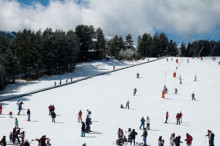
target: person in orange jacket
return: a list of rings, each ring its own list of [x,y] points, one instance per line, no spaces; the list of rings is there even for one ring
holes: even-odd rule
[[[80,110],[78,114],[78,122],[80,122],[81,121],[82,123],[82,111]]]

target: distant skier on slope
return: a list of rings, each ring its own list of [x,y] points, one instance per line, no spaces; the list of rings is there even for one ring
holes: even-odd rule
[[[193,138],[192,137],[192,136],[187,133],[186,135],[186,139],[185,139],[187,146],[191,146]]]
[[[129,108],[129,99],[126,103],[125,109],[126,108],[130,109]]]
[[[194,80],[195,81],[197,81],[197,75],[195,75]]]
[[[144,146],[147,146],[147,143],[146,142],[148,133],[146,129],[145,127],[142,135],[144,144]]]
[[[80,110],[78,114],[78,122],[80,122],[81,121],[82,123],[82,111]]]
[[[0,114],[2,114],[2,104],[0,104]]]
[[[175,133],[172,133],[170,139],[170,146],[174,146]]]
[[[169,116],[168,110],[166,113],[166,120],[165,122],[166,124]]]
[[[140,130],[143,125],[143,130],[145,127],[145,120],[143,116],[140,121],[141,121],[141,124],[139,128]]]
[[[162,140],[162,136],[159,136],[158,142],[158,146],[164,146],[164,142],[165,142],[163,138]]]
[[[55,123],[56,113],[53,111],[52,111],[51,115],[52,121],[52,123]]]
[[[181,111],[180,110],[179,116],[180,118],[179,120],[182,124],[182,117],[183,115]]]
[[[175,144],[175,146],[180,146],[180,143],[182,143],[181,138],[181,136],[177,136],[174,140]]]
[[[147,130],[150,130],[150,119],[147,115],[146,124],[147,122]]]
[[[137,131],[136,133],[134,128],[131,133],[131,140],[130,145],[131,145],[133,140],[134,144],[135,146],[135,141],[137,133]]]
[[[138,74],[137,72],[136,77],[139,78],[139,73]]]
[[[28,118],[27,121],[30,121],[30,117],[31,113],[29,108],[27,111]]]
[[[176,87],[175,90],[174,94],[178,94],[178,91]]]
[[[192,94],[191,97],[192,95],[192,100],[195,100],[195,94],[193,92]]]
[[[177,113],[176,118],[177,119],[177,123],[175,123],[180,125],[180,117],[179,113]]]
[[[138,89],[134,88],[133,93],[133,95],[136,95],[137,90]]]
[[[82,122],[81,133],[81,137],[85,137],[85,124],[86,123]]]

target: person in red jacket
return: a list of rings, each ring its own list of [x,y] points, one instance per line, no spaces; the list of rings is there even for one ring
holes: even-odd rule
[[[0,143],[2,146],[6,146],[6,136],[3,136],[3,137],[0,142]]]
[[[166,115],[166,119],[165,123],[167,123],[167,122],[169,115],[167,110]]]
[[[78,122],[80,122],[81,121],[82,123],[82,111],[80,110],[78,114]]]
[[[2,114],[2,104],[0,104],[0,114]]]
[[[187,133],[186,135],[186,139],[185,139],[187,146],[191,146],[193,138],[192,137],[192,136]]]
[[[183,116],[181,112],[181,110],[179,114],[180,118],[179,120],[182,124],[182,116]]]

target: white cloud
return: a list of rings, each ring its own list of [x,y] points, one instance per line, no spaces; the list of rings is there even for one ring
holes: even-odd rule
[[[17,31],[25,28],[29,28],[34,30],[45,29],[48,27],[55,29],[61,29],[65,30],[74,29],[77,25],[81,24],[94,25],[94,28],[101,27],[107,35],[126,35],[130,33],[136,38],[139,34],[143,34],[145,32],[154,34],[155,29],[180,35],[186,35],[196,33],[207,33],[215,29],[220,26],[220,0],[83,0],[82,5],[77,4],[77,0],[66,0],[62,1],[56,0],[51,0],[48,6],[44,6],[38,3],[34,3],[30,6],[25,6],[21,5],[15,0],[0,0],[0,30]]]

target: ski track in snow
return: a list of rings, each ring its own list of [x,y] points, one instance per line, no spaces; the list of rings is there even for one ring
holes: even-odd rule
[[[187,63],[187,58],[179,58],[179,63],[176,64],[175,59],[167,61],[164,59],[154,62],[134,67],[97,77],[59,88],[8,101],[2,102],[3,106],[3,115],[0,115],[0,138],[5,134],[8,142],[8,137],[14,126],[14,118],[10,119],[7,114],[12,110],[13,116],[18,118],[19,127],[26,132],[26,138],[30,141],[45,135],[50,138],[53,146],[80,146],[85,143],[89,146],[112,146],[117,138],[117,129],[122,128],[125,132],[129,128],[135,129],[138,134],[136,138],[136,142],[142,142],[142,136],[143,131],[139,129],[141,116],[145,117],[149,116],[151,120],[151,130],[149,130],[147,139],[151,146],[158,146],[157,141],[159,136],[163,136],[165,142],[165,146],[169,146],[169,136],[174,132],[176,136],[181,135],[182,145],[186,145],[184,139],[186,138],[185,134],[188,133],[193,136],[193,146],[204,146],[207,129],[213,130],[215,137],[215,146],[220,145],[220,128],[219,124],[220,118],[219,94],[220,80],[220,65],[216,65],[220,58],[218,57],[216,61],[212,61],[210,57],[204,57],[202,62],[199,58],[189,58],[189,63]],[[33,82],[29,82],[23,86],[16,84],[10,86],[3,91],[2,95],[7,96],[14,94],[20,94],[53,84],[55,80],[64,79],[67,75],[72,76],[77,79],[94,74],[101,71],[111,71],[114,64],[117,68],[136,63],[105,62],[95,62],[89,63],[83,63],[77,66],[74,73],[44,78],[38,81]],[[81,123],[77,123],[77,115],[80,109],[83,111],[83,120],[85,120],[88,109],[92,111],[91,117],[93,122],[91,126],[92,133],[86,134],[86,137],[80,137],[81,131]],[[51,117],[48,116],[48,106],[53,103],[56,109],[55,111],[57,115],[56,123],[51,123]],[[23,110],[20,116],[17,116],[17,100],[24,101]],[[176,125],[176,114],[181,111],[183,114],[183,123],[180,125]],[[164,84],[164,79],[169,93],[165,95],[165,99],[160,98]],[[120,109],[121,104],[125,105],[128,99],[130,102],[130,110],[126,109]],[[30,108],[31,114],[31,122],[27,122],[27,118],[26,113],[28,108]],[[168,124],[164,124],[166,111],[169,112]],[[132,96],[134,87],[138,89],[136,96]],[[196,101],[191,101],[191,95],[194,91]],[[177,66],[177,77],[173,79],[173,72],[176,71]],[[174,88],[178,88],[178,95],[174,95]],[[140,79],[136,78],[136,72],[140,72]],[[181,75],[183,84],[179,84],[179,76]],[[37,141],[32,141],[31,145],[37,145]],[[197,82],[194,81],[194,75],[197,75]],[[208,145],[208,139],[206,139],[206,146]]]

